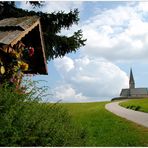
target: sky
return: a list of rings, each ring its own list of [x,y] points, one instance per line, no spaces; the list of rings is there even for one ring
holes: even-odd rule
[[[74,25],[68,30],[62,30],[61,34],[70,36],[75,31],[79,29],[83,30],[83,38],[87,40],[85,46],[79,49],[76,53],[68,54],[65,57],[56,59],[48,62],[48,76],[42,75],[34,76],[32,80],[46,80],[39,85],[45,85],[49,87],[49,92],[51,95],[47,100],[51,102],[55,102],[59,100],[63,102],[89,102],[109,100],[114,97],[118,97],[122,88],[127,88],[129,81],[129,72],[131,67],[135,79],[136,87],[148,87],[148,2],[140,2],[128,1],[130,2],[116,1],[113,2],[109,1],[46,1],[42,7],[33,9],[31,5],[28,3],[22,1],[17,3],[17,6],[24,9],[47,12],[60,11],[62,10],[68,12],[78,7],[80,20],[78,26]]]

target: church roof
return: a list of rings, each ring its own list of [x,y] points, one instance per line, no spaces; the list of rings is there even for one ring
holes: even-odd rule
[[[122,89],[120,95],[121,96],[139,96],[142,95],[140,96],[146,95],[144,96],[148,95],[148,88],[134,88],[132,89]]]
[[[132,83],[136,83],[134,81],[133,72],[132,74],[132,69],[130,69],[130,77],[129,82]]]
[[[135,89],[130,89],[130,95],[148,95],[148,89],[146,88],[133,88]]]
[[[120,95],[121,96],[129,96],[129,89],[122,89]]]

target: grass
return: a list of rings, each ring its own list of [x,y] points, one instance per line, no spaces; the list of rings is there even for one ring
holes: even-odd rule
[[[148,114],[148,98],[143,98],[145,99],[136,99],[132,100],[134,99],[124,102],[120,103],[121,106],[131,109],[140,111],[145,112],[147,112]]]
[[[30,98],[32,94],[21,94],[15,91],[14,92],[14,88],[7,85],[2,85],[4,86],[0,86],[0,147],[27,147],[36,146],[40,147],[47,146],[45,147],[74,146],[85,145],[85,131],[76,125],[72,123],[74,123],[66,109],[63,108],[55,104],[40,103],[37,98]]]
[[[84,128],[86,130],[87,134],[87,139],[86,146],[137,146],[148,146],[148,129],[131,122],[114,115],[110,112],[106,111],[104,107],[107,102],[99,102],[95,103],[67,103],[61,105],[68,110],[72,117],[74,122],[79,126]]]
[[[106,111],[104,107],[107,102],[91,103],[54,104],[46,103],[40,103],[38,99],[30,98],[32,95],[32,93],[28,94],[20,94],[13,90],[13,88],[4,85],[0,87],[0,146],[52,146],[50,147],[57,146],[113,146],[148,146],[148,129],[128,121],[116,116],[110,112]]]

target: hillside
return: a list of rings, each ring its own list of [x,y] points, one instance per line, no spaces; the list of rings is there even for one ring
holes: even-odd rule
[[[67,109],[72,116],[73,120],[77,125],[82,127],[88,132],[87,139],[87,146],[137,146],[148,146],[148,140],[147,142],[148,136],[148,129],[145,128],[140,126],[121,118],[114,115],[106,110],[105,109],[104,107],[107,102],[100,102],[96,103],[80,103],[62,104],[63,107]]]

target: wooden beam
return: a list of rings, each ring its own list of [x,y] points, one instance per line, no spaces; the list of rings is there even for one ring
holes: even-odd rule
[[[44,41],[41,27],[40,20],[39,23],[39,30],[41,42],[41,47],[42,45],[41,49],[42,47],[42,51],[44,62],[46,74],[48,75],[48,73],[46,61],[45,52]]]

